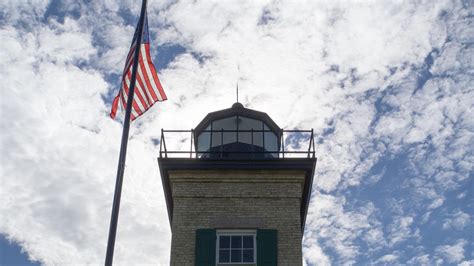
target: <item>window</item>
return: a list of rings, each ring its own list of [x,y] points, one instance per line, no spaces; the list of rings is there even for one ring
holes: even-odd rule
[[[210,266],[214,265],[221,266],[254,266],[259,265],[274,266],[278,265],[278,231],[274,229],[238,230],[196,229],[195,266]]]
[[[253,135],[253,139],[252,136],[252,132],[239,132],[239,137],[238,135],[239,142],[256,145],[257,146],[263,146],[262,136],[263,122],[258,120],[253,119],[240,116],[238,122],[239,130],[247,131],[251,131],[252,129],[261,132],[254,132]]]
[[[217,231],[217,243],[216,247],[217,265],[247,264],[251,265],[255,265],[256,261],[256,242],[255,231]]]
[[[198,137],[198,146],[197,151],[199,152],[203,152],[207,151],[210,147],[211,132],[202,132]],[[209,131],[211,130],[211,126],[208,126],[208,127],[203,130],[205,131]]]
[[[222,145],[221,144],[221,143],[225,145],[226,144],[236,142],[236,132],[224,132],[222,137],[221,134],[221,130],[227,131],[225,130],[237,130],[236,116],[232,117],[229,117],[224,119],[216,120],[212,122],[212,145],[213,147]]]

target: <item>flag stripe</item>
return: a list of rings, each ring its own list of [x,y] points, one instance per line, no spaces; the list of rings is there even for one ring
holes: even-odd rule
[[[149,89],[150,87],[150,92],[154,99],[158,100],[159,101],[160,99],[153,87],[152,83],[150,81],[148,74],[146,70],[146,61],[145,63],[142,57],[141,57],[139,62],[140,64],[140,76],[141,76],[144,83]]]
[[[143,62],[145,66],[145,71],[146,77],[149,81],[150,82],[153,89],[153,90],[160,101],[164,100],[163,99],[160,94],[157,87],[156,81],[155,81],[150,69],[150,61],[147,60],[147,56],[146,55],[149,50],[150,49],[146,49],[146,45],[141,47],[142,52],[143,58]]]
[[[145,98],[142,90],[138,83],[136,83],[135,86],[135,90],[137,94],[138,99],[139,97],[139,101],[141,104],[141,106],[147,106],[150,104],[148,100]],[[126,77],[126,81],[128,88],[130,85],[131,75],[130,71]],[[145,108],[140,108],[143,109]]]
[[[144,104],[140,98],[141,98],[141,96],[138,90],[135,89],[135,93],[134,98],[135,96],[139,99],[134,99],[133,104],[135,109],[135,105],[137,109],[136,108],[137,113],[141,113],[145,108],[146,104]],[[127,76],[124,82],[123,86],[126,86],[127,95],[130,85],[130,81]]]
[[[145,97],[147,100],[148,104],[151,104],[155,102],[157,100],[155,99],[154,99],[149,91],[145,89],[146,87],[143,82],[142,79],[141,75],[139,74],[137,77],[136,82],[137,80],[136,86],[138,86],[141,91],[144,92]],[[140,65],[138,70],[140,71]],[[138,73],[140,73],[139,71]]]
[[[157,75],[157,73],[154,65],[151,59],[150,53],[149,50],[149,45],[146,45],[147,49],[146,58],[149,63],[148,65],[151,71],[150,71],[152,75],[157,87],[162,101],[167,99],[161,84]]]
[[[135,46],[133,43],[130,49],[128,56],[127,54],[126,62],[123,75],[122,78],[129,71],[131,71],[131,68],[133,63],[135,51]]]
[[[127,105],[128,92],[128,88],[126,88],[123,86],[122,85],[121,95],[123,110],[125,110]],[[132,103],[131,115],[136,116],[138,115],[136,105],[134,100]]]
[[[119,100],[119,95],[117,95],[114,99],[113,101],[111,113],[110,114],[111,118],[115,118],[116,112],[117,112],[117,108]]]
[[[144,66],[142,60],[140,60],[139,63],[138,72],[138,76],[140,79],[140,80],[144,87],[150,88],[151,85],[148,85],[148,84],[145,79],[145,75],[143,73]],[[154,102],[159,100],[157,96],[156,95],[153,90],[147,90],[147,91],[151,96]]]

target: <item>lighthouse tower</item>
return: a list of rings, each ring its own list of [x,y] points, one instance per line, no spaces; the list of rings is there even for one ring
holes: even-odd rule
[[[210,113],[192,130],[188,131],[190,138],[189,151],[175,150],[166,144],[166,140],[176,134],[183,134],[184,130],[162,130],[160,153],[158,160],[172,233],[170,265],[200,265],[204,266],[229,265],[256,265],[260,266],[281,265],[302,265],[302,250],[301,243],[310,196],[313,176],[316,163],[312,130],[283,130],[265,113],[246,108],[241,103],[236,103],[230,108]]]

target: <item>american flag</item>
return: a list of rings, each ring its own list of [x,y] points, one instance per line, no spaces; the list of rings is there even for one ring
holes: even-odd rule
[[[147,17],[145,14],[142,38],[140,45],[139,63],[136,78],[135,89],[134,91],[135,95],[133,99],[131,115],[131,121],[134,120],[145,112],[157,101],[163,101],[167,99],[166,95],[158,78],[156,70],[150,56],[150,47]],[[111,118],[115,118],[119,105],[124,111],[127,104],[127,98],[131,80],[134,57],[138,31],[138,26],[137,26],[127,58],[124,70],[122,76],[121,88],[113,102],[110,114]]]

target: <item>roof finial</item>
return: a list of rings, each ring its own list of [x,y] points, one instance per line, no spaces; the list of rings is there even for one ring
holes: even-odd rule
[[[236,94],[237,102],[239,102],[239,90],[238,83],[237,81],[236,90]]]

